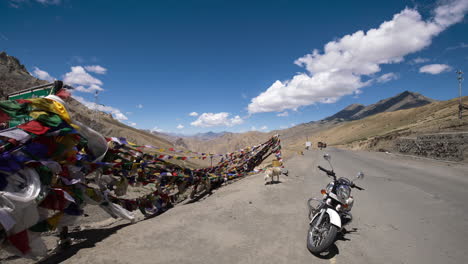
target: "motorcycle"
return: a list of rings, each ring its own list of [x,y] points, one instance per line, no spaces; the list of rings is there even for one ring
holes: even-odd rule
[[[338,233],[342,231],[344,226],[350,224],[352,220],[351,210],[353,206],[354,200],[351,194],[351,189],[355,188],[359,190],[365,190],[357,185],[346,177],[337,178],[330,161],[332,157],[328,154],[324,154],[324,158],[330,164],[331,170],[328,170],[320,166],[317,167],[333,179],[321,192],[324,196],[320,199],[315,197],[308,200],[309,214],[309,228],[307,238],[307,246],[310,252],[314,254],[319,254],[327,250],[335,240]],[[363,179],[365,174],[359,172],[354,180]],[[318,205],[314,207],[310,202],[317,201]]]

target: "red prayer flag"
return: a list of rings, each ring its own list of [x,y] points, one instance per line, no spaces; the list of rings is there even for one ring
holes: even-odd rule
[[[63,190],[57,190],[53,189],[55,190],[50,191],[46,197],[38,206],[52,210],[54,210],[63,211],[69,203],[69,202],[65,197]]]
[[[64,99],[68,99],[71,95],[72,94],[65,89],[61,89],[57,94],[56,92],[56,96],[61,97],[59,98],[66,100]]]
[[[0,110],[0,123],[5,123],[10,120],[10,116],[4,112],[5,111]]]
[[[25,254],[29,252],[31,249],[29,245],[29,240],[27,232],[27,230],[24,230],[20,232],[12,235],[8,237],[9,242],[18,249],[21,253]]]
[[[35,120],[33,120],[18,126],[18,128],[20,128],[26,131],[37,135],[41,135],[46,133],[50,128],[45,126],[41,123]]]
[[[31,101],[23,99],[16,99],[15,101],[21,104],[30,103],[31,103]]]

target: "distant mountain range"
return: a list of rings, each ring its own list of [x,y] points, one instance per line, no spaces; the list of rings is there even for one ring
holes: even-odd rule
[[[180,139],[191,139],[201,141],[207,141],[215,139],[223,136],[227,134],[233,134],[233,133],[225,131],[221,132],[213,132],[211,131],[203,133],[198,133],[191,135],[184,134],[180,133],[170,133],[145,130],[146,131],[150,132],[155,135],[166,139],[172,142],[174,142]]]
[[[353,104],[348,106],[342,110],[331,116],[323,119],[327,121],[334,120],[342,121],[357,120],[362,119],[375,114],[386,112],[391,112],[399,110],[406,109],[423,106],[427,104],[435,102],[436,100],[426,97],[418,93],[408,91],[404,91],[396,96],[381,100],[374,104],[367,106],[360,104]]]
[[[202,133],[198,133],[192,136],[193,138],[206,141],[207,140],[211,140],[216,138],[221,137],[227,134],[233,134],[230,132],[226,132],[226,131],[215,133],[217,132],[208,131],[210,132]]]

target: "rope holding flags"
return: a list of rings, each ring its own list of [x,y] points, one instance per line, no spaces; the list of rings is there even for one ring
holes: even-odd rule
[[[193,158],[191,159],[206,159],[206,157],[221,157],[228,156],[250,150],[252,148],[256,148],[262,145],[258,145],[237,150],[233,152],[223,154],[209,153],[198,152],[187,150],[177,150],[173,148],[165,148],[157,147],[150,145],[138,145],[129,141],[123,137],[111,137],[105,139],[108,141],[112,141],[122,145],[122,144],[129,145],[139,150],[143,150],[144,148],[148,148],[153,149],[159,152],[170,152],[199,155],[203,157],[183,157],[187,159]],[[163,156],[168,156],[170,155],[160,155]],[[182,156],[174,156],[176,157],[180,157]]]

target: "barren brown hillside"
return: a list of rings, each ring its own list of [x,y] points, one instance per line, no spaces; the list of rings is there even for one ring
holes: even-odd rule
[[[458,120],[458,99],[452,99],[452,100],[436,102],[420,107],[392,112],[386,112],[371,116],[361,120],[354,121],[343,123],[329,129],[310,135],[314,141],[322,141],[326,142],[330,145],[339,145],[345,147],[356,149],[373,149],[371,150],[386,149],[391,150],[393,147],[393,140],[401,136],[410,136],[428,133],[463,131],[468,131],[468,114],[466,111],[462,120]],[[468,97],[463,97],[463,101],[466,105],[468,101]]]

